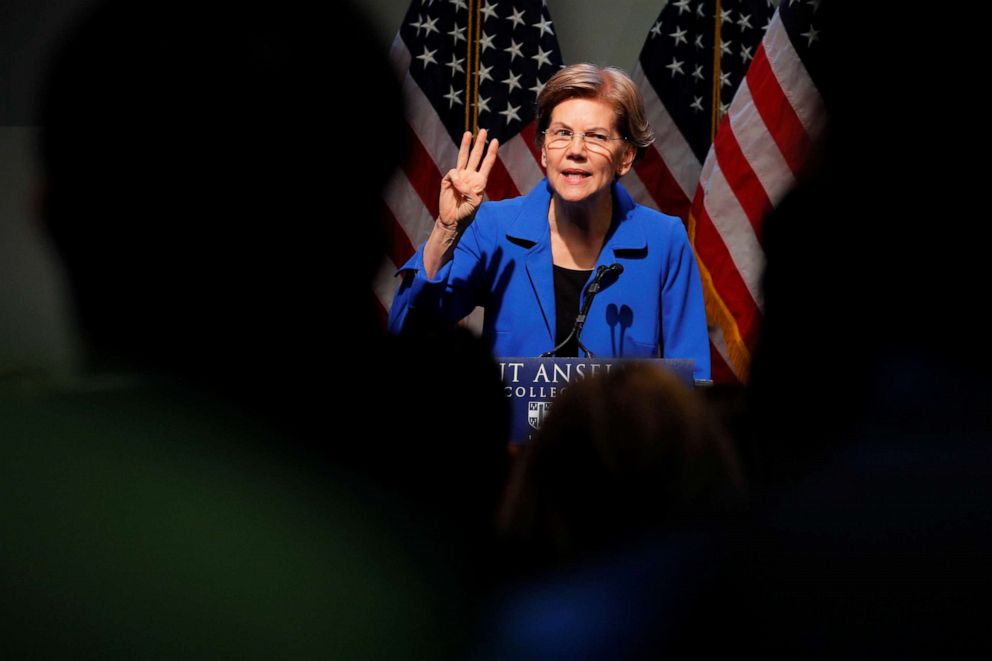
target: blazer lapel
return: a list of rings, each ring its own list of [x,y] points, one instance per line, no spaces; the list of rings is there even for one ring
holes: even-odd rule
[[[525,258],[526,268],[533,293],[543,316],[549,340],[553,345],[555,337],[555,309],[553,263],[550,244],[550,228],[547,217],[551,196],[551,192],[546,180],[542,180],[527,196],[519,214],[507,232],[507,238],[519,245],[530,245]],[[630,259],[622,255],[625,251],[643,251],[647,245],[645,231],[635,219],[629,217],[636,206],[627,191],[618,183],[614,185],[614,220],[613,227],[604,244],[597,265],[608,265]]]
[[[636,206],[629,194],[621,184],[614,183],[614,198],[613,219],[611,231],[606,238],[597,263],[597,267],[601,265],[610,265],[618,261],[622,263],[630,258],[622,253],[633,251],[641,254],[647,247],[647,238],[643,227],[632,214]]]
[[[507,232],[507,238],[519,245],[528,243],[532,244],[525,256],[526,268],[532,290],[544,319],[549,341],[553,344],[555,336],[555,307],[553,269],[550,242],[550,229],[547,217],[551,194],[546,180],[542,180],[526,197],[519,215]]]

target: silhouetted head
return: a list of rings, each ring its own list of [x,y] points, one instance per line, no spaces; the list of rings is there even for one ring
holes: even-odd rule
[[[386,248],[377,199],[386,177],[402,155],[401,106],[397,84],[362,17],[340,2],[326,9],[300,1],[273,3],[179,0],[140,2],[104,1],[75,24],[54,59],[40,109],[42,167],[46,180],[45,219],[66,268],[84,338],[101,359],[241,386],[266,379],[290,381],[326,370],[332,353],[368,341],[375,323],[368,283]],[[363,35],[360,39],[342,39],[341,31]]]
[[[652,365],[633,364],[575,383],[557,398],[543,425],[514,468],[502,518],[503,531],[533,560],[559,560],[615,546],[650,532],[663,531],[736,512],[743,501],[743,484],[734,450],[707,413],[701,401],[672,374]]]

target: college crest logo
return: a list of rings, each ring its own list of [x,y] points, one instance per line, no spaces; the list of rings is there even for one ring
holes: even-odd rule
[[[535,430],[539,429],[551,406],[551,401],[530,401],[528,404],[528,423]]]

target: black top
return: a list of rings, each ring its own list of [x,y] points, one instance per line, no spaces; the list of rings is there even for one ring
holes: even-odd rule
[[[580,296],[583,288],[589,279],[592,270],[574,270],[554,265],[554,287],[556,311],[556,335],[555,342],[556,346],[566,339],[573,327],[580,309]],[[578,347],[577,338],[573,338],[555,354],[560,357],[578,357]]]

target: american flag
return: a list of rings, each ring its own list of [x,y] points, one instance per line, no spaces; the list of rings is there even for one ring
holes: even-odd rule
[[[821,0],[783,0],[780,6],[771,0],[677,0],[669,1],[650,30],[633,76],[642,92],[657,139],[652,149],[625,182],[637,201],[684,218],[702,272],[709,327],[714,381],[746,381],[762,315],[760,281],[764,263],[761,229],[765,217],[793,185],[825,123],[823,103],[814,81],[823,65],[817,56],[822,35],[815,28]]]
[[[440,179],[455,164],[462,133],[487,128],[490,138],[499,138],[499,158],[490,176],[486,195],[493,200],[525,194],[543,177],[535,136],[536,99],[544,84],[563,64],[548,8],[539,0],[413,0],[391,48],[391,60],[400,78],[406,101],[410,156],[385,190],[383,211],[392,229],[392,250],[373,286],[384,313],[389,309],[397,284],[393,274],[427,237],[437,216]]]

